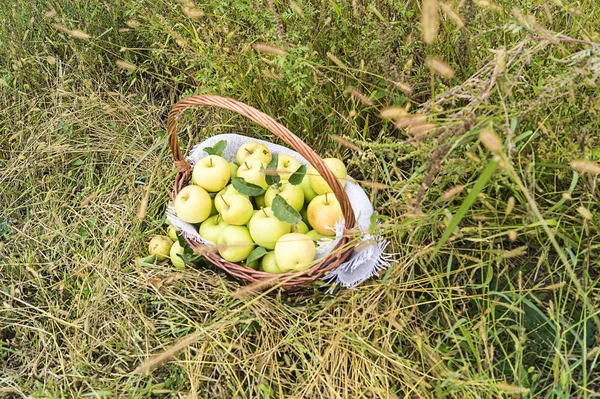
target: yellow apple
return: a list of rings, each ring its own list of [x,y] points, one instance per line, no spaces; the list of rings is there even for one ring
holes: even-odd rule
[[[217,155],[210,155],[199,160],[193,167],[192,178],[195,184],[203,188],[209,192],[218,192],[226,186],[231,177],[231,168],[227,160]]]
[[[316,252],[316,247],[312,239],[305,234],[294,233],[290,233],[281,237],[277,242],[274,250],[276,263],[282,272],[296,272],[304,270],[310,267],[313,263]]]
[[[266,207],[271,207],[274,198],[278,194],[291,206],[297,211],[301,210],[304,204],[304,193],[302,189],[299,185],[294,185],[286,181],[282,181],[279,185],[275,185],[271,187],[265,192],[264,197]]]
[[[259,269],[265,272],[275,274],[279,274],[283,273],[279,267],[276,262],[275,255],[274,251],[270,251],[265,254],[261,259]]]
[[[307,210],[307,216],[310,224],[318,233],[330,236],[335,234],[335,225],[343,216],[341,207],[336,197],[332,194],[324,194],[316,197],[309,203]]]
[[[256,160],[260,161],[266,165],[272,160],[272,155],[268,148],[264,145],[260,143],[254,142],[247,142],[241,146],[238,150],[236,154],[236,160],[237,164],[241,165],[245,162],[252,160]]]
[[[240,195],[249,198],[247,195],[242,194],[234,188],[232,184],[231,184],[226,187],[217,193],[214,200],[214,206],[217,212],[214,214],[221,212],[224,204],[223,199],[223,197],[227,198],[233,195]]]
[[[218,237],[218,249],[222,258],[230,262],[239,262],[246,259],[255,246],[247,227],[243,226],[236,226],[232,225],[225,228]]]
[[[208,218],[200,225],[198,233],[204,239],[212,242],[217,243],[219,235],[223,231],[225,227],[230,225],[224,221],[221,215],[216,215]]]
[[[183,269],[185,268],[185,264],[182,258],[178,255],[183,255],[184,249],[179,243],[178,241],[175,241],[172,246],[170,250],[170,256],[171,262],[175,268],[179,269]]]
[[[226,223],[233,225],[243,225],[248,223],[252,216],[254,209],[250,200],[246,197],[239,195],[233,195],[226,198],[222,197],[224,204],[221,211],[221,216]]]
[[[148,246],[149,254],[155,255],[159,261],[163,261],[169,257],[169,252],[173,243],[169,237],[163,236],[154,236],[150,241]]]
[[[179,192],[174,201],[174,205],[175,211],[178,217],[185,222],[190,223],[199,223],[208,218],[211,212],[212,204],[211,198],[207,191],[201,187],[196,185],[190,185],[185,187]]]
[[[300,185],[304,193],[305,201],[307,203],[311,201],[313,199],[318,195],[313,189],[310,184],[308,174],[305,174],[305,175]]]
[[[281,236],[290,232],[290,225],[282,221],[275,217],[271,208],[267,207],[254,213],[248,225],[250,234],[255,243],[267,249],[273,249],[276,243]]]
[[[307,172],[310,185],[315,192],[320,195],[333,192],[331,188],[325,180],[315,168],[312,165]],[[325,158],[324,161],[326,165],[338,179],[343,188],[345,187],[346,181],[347,171],[346,167],[342,161],[336,158]]]
[[[295,157],[285,154],[278,154],[278,161],[277,170],[281,180],[287,181],[293,173],[297,171],[301,164]]]
[[[266,164],[261,161],[257,160],[249,160],[242,163],[238,169],[237,173],[237,177],[243,178],[246,182],[257,185],[264,189],[268,189],[268,185],[266,182],[264,170],[267,164]]]

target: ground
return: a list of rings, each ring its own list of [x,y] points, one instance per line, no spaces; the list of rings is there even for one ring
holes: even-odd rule
[[[600,159],[600,10],[595,1],[449,1],[436,10],[437,1],[276,1],[208,0],[203,2],[156,0],[0,2],[0,209],[0,396],[15,398],[125,397],[130,398],[347,398],[398,397],[451,398],[542,397],[547,398],[596,397],[600,395],[600,238],[598,163]],[[241,285],[221,272],[201,265],[181,271],[166,264],[142,262],[149,238],[165,232],[165,212],[176,174],[166,134],[166,115],[179,98],[208,93],[235,98],[273,116],[323,156],[341,157],[373,201],[395,260],[393,267],[353,290],[316,285],[293,297],[240,291]],[[273,141],[269,133],[228,112],[192,110],[183,116],[179,139],[183,153],[207,135],[234,131]],[[410,125],[397,113],[407,112],[431,125]]]

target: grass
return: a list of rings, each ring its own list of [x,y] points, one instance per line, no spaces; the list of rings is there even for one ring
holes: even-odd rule
[[[444,10],[435,43],[426,46],[421,39],[420,2],[213,1],[196,4],[204,16],[188,18],[179,2],[135,0],[96,2],[46,1],[0,4],[0,125],[0,396],[13,398],[111,397],[252,398],[307,397],[563,398],[600,396],[599,176],[571,168],[573,160],[599,161],[600,10],[593,1],[544,1],[450,2],[467,26],[460,30]],[[321,154],[343,157],[353,177],[378,184],[365,184],[396,254],[394,267],[355,289],[329,292],[317,285],[297,296],[235,295],[240,285],[220,272],[204,268],[173,269],[167,264],[140,263],[150,237],[165,230],[164,213],[175,175],[165,133],[167,112],[178,99],[203,92],[235,98],[272,115]],[[209,134],[235,130],[271,140],[265,132],[226,112],[188,112],[179,138],[184,151]],[[410,107],[410,113],[424,115],[437,129],[414,134],[379,113],[390,106]],[[455,77],[445,79],[429,70],[427,57],[435,57],[452,67]],[[151,356],[171,347],[174,357],[161,362]],[[501,138],[502,148],[490,147],[489,136]]]

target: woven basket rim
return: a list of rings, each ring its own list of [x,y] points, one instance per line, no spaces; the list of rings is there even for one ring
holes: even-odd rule
[[[169,143],[177,170],[172,196],[173,200],[191,178],[191,171],[190,164],[185,160],[179,147],[176,122],[178,114],[189,107],[208,106],[226,109],[237,113],[253,121],[284,141],[291,149],[299,153],[317,170],[332,189],[333,193],[340,203],[345,223],[344,233],[338,243],[329,254],[305,271],[296,273],[274,274],[252,269],[248,267],[227,261],[222,258],[209,246],[198,241],[185,237],[186,242],[198,253],[202,255],[207,261],[239,280],[246,283],[256,283],[269,279],[268,287],[275,286],[285,291],[296,291],[309,285],[316,280],[322,278],[345,262],[353,252],[354,242],[352,231],[357,222],[349,198],[341,184],[319,155],[289,130],[266,114],[246,104],[229,98],[212,95],[198,95],[183,99],[174,105],[168,116],[167,129]]]

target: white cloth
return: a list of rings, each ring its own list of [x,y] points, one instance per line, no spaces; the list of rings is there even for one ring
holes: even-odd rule
[[[345,191],[351,203],[357,222],[357,228],[365,233],[361,241],[357,246],[348,261],[343,264],[323,278],[323,280],[336,283],[349,288],[357,285],[369,278],[377,275],[379,271],[391,266],[391,255],[383,252],[389,243],[380,236],[373,236],[374,231],[369,231],[371,226],[371,220],[374,210],[367,195],[357,183],[349,177],[345,187]],[[309,162],[298,153],[286,147],[250,137],[234,134],[223,134],[213,136],[193,147],[186,159],[192,166],[207,154],[203,148],[212,147],[218,142],[224,140],[227,144],[221,156],[229,161],[235,161],[237,151],[241,145],[250,141],[263,143],[274,154],[287,154],[295,157],[304,165],[309,166]],[[167,217],[170,223],[179,228],[186,237],[207,244],[211,243],[200,237],[195,226],[184,222],[177,217],[173,207],[169,206],[167,210]],[[336,230],[336,239],[319,242],[315,259],[319,259],[329,254],[343,233],[343,220],[335,226],[330,226]]]

